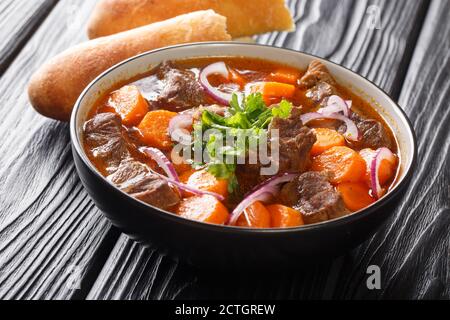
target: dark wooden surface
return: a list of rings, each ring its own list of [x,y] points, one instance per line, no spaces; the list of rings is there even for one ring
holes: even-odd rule
[[[0,4],[0,34],[4,40],[0,45],[0,105],[4,114],[0,123],[0,298],[17,299],[186,299],[209,298],[287,298],[291,299],[334,298],[344,299],[359,298],[450,298],[449,276],[450,186],[450,102],[450,0],[378,0],[308,0],[288,1],[297,23],[297,33],[273,33],[257,37],[258,42],[300,50],[327,58],[344,65],[374,81],[398,100],[413,122],[419,139],[419,166],[409,190],[386,225],[371,239],[357,249],[333,261],[318,264],[312,268],[284,273],[246,275],[242,274],[219,275],[194,269],[135,243],[112,227],[90,200],[77,177],[70,152],[68,125],[40,117],[30,108],[26,94],[26,84],[33,71],[47,59],[71,45],[85,40],[84,26],[95,1],[69,0],[51,1],[3,0]],[[368,265],[380,265],[382,276],[382,290],[368,291],[366,284]],[[375,6],[381,11],[380,29],[370,28],[369,6]],[[81,281],[79,286],[72,281],[79,277]]]
[[[0,105],[5,115],[0,120],[0,209],[0,298],[36,298],[54,298],[63,299],[86,296],[83,290],[88,290],[106,259],[117,235],[87,195],[77,176],[71,154],[68,125],[43,118],[33,111],[28,102],[26,87],[31,74],[47,59],[68,47],[85,39],[84,25],[95,2],[64,0],[57,4],[44,20],[30,11],[27,15],[40,20],[34,22],[36,31],[0,78]],[[71,276],[80,274],[83,279],[80,291],[72,285]],[[16,25],[20,28],[25,21],[17,21]],[[36,7],[23,6],[24,9],[35,10]],[[24,4],[30,2],[13,0]]]
[[[36,29],[56,4],[56,0],[41,0],[25,1],[3,0],[0,3],[0,15],[2,19],[0,21],[0,37],[2,40],[0,44],[0,74],[3,73],[18,53],[34,33]]]

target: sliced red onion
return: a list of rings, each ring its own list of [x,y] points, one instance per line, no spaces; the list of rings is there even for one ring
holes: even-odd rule
[[[377,200],[381,198],[384,194],[384,191],[381,186],[379,180],[379,170],[382,160],[386,160],[390,162],[395,162],[395,155],[387,148],[384,147],[377,150],[370,167],[371,181],[371,187],[373,195]]]
[[[187,145],[191,144],[192,140],[191,133],[186,129],[192,127],[193,122],[193,118],[192,114],[185,113],[181,113],[170,120],[169,124],[168,131],[171,138],[174,141]]]
[[[330,119],[342,121],[346,124],[346,131],[344,135],[348,140],[355,141],[360,141],[361,137],[360,133],[355,123],[349,118],[337,113],[330,114],[328,115],[316,112],[312,113],[309,113],[301,115],[301,119],[304,125],[314,120],[323,119]]]
[[[203,87],[210,96],[215,99],[220,103],[224,105],[229,105],[232,98],[232,93],[228,93],[220,91],[219,89],[212,86],[209,82],[208,78],[210,75],[217,74],[222,76],[228,79],[230,74],[229,70],[224,62],[216,62],[206,67],[200,72],[199,79],[200,82]]]
[[[182,190],[187,191],[196,195],[210,195],[216,197],[220,201],[224,201],[225,199],[222,195],[212,192],[200,190],[183,183],[181,183],[177,173],[173,165],[170,161],[159,149],[146,147],[139,149],[148,155],[157,162],[160,167],[165,171],[168,176],[165,176],[155,172],[158,176]]]
[[[345,101],[340,97],[336,95],[333,95],[328,98],[327,105],[327,107],[319,109],[318,112],[319,113],[326,115],[330,115],[336,113],[342,112],[344,116],[349,117],[350,117],[350,110],[352,102],[350,101]]]
[[[246,195],[244,199],[233,211],[228,222],[229,225],[235,225],[243,211],[256,201],[268,201],[272,196],[276,195],[279,191],[279,186],[280,184],[292,181],[292,180],[299,175],[295,174],[282,174],[284,175],[274,177],[264,182],[258,186],[253,191]]]
[[[345,101],[348,107],[349,111],[349,115],[351,115],[352,104],[352,100],[347,100]]]
[[[352,101],[343,101],[345,100],[340,97],[335,95],[328,98],[327,105],[326,107],[318,110],[317,112],[326,115],[330,115],[330,114],[342,112],[347,118],[350,117],[350,113],[351,113],[350,109],[352,105]]]
[[[172,163],[159,149],[147,147],[146,147],[139,149],[143,152],[149,156],[154,160],[156,161],[158,165],[162,168],[169,178],[175,181],[179,182],[180,180],[173,164]]]
[[[194,188],[186,184],[182,183],[178,181],[158,174],[161,178],[174,185],[178,188],[185,191],[192,193],[196,195],[209,195],[213,196],[219,200],[220,201],[224,201],[225,199],[223,196],[217,193],[206,191],[200,190],[196,188]]]

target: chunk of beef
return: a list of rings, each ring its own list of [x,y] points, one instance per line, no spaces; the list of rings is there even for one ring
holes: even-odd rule
[[[394,144],[391,137],[386,130],[383,124],[376,120],[372,119],[367,119],[355,112],[352,112],[351,118],[355,123],[359,130],[362,136],[361,140],[357,142],[349,141],[350,146],[359,149],[370,148],[375,150],[382,147],[386,147],[392,150]],[[337,129],[340,133],[344,133],[347,127],[341,123]]]
[[[312,100],[317,103],[319,103],[323,106],[326,102],[326,99],[331,96],[337,94],[335,87],[325,82],[320,82],[315,86],[306,92],[306,97]]]
[[[112,174],[107,177],[108,180],[115,185],[123,189],[123,187],[127,187],[129,183],[132,183],[134,178],[140,178],[150,172],[150,171],[146,165],[140,162],[129,159],[125,159],[120,165],[116,171]]]
[[[177,69],[169,62],[162,63],[157,72],[157,76],[162,82],[162,90],[159,96],[157,103],[160,107],[164,106],[166,109],[169,108],[177,112],[199,106],[206,103],[206,96],[202,87],[197,80],[195,75],[192,71],[188,70]]]
[[[321,62],[317,60],[313,60],[310,64],[307,71],[304,76],[300,80],[300,85],[305,86],[303,87],[309,88],[313,87],[321,82],[325,82],[335,86],[336,82],[325,65]]]
[[[280,199],[284,205],[290,206],[302,213],[305,223],[310,224],[326,221],[347,215],[350,213],[346,208],[340,195],[329,182],[326,174],[315,172],[307,172],[298,177],[296,180],[285,185],[280,194]]]
[[[102,113],[95,116],[90,120],[85,123],[84,128],[85,141],[88,153],[93,160],[98,163],[99,167],[106,167],[107,179],[124,191],[134,197],[145,202],[163,209],[169,208],[179,202],[179,194],[170,187],[167,182],[156,175],[150,172],[146,165],[132,160],[128,148],[128,142],[123,132],[121,118],[117,114],[111,113]]]
[[[337,94],[337,91],[335,87],[336,83],[334,79],[329,72],[325,65],[319,61],[315,60],[310,63],[308,70],[300,80],[299,85],[304,88],[307,89],[306,96],[315,102],[324,105],[328,97]]]
[[[357,143],[357,147],[362,148],[366,148],[377,149],[382,147],[386,147],[392,150],[393,145],[392,140],[385,128],[383,124],[376,120],[372,119],[364,119],[356,113],[353,112],[352,119],[356,124],[358,128],[362,135],[362,140]]]
[[[129,152],[127,148],[127,143],[123,136],[122,129],[122,122],[120,116],[114,113],[102,113],[95,116],[84,124],[84,133],[85,141],[88,153],[92,159],[106,169],[108,175],[109,174],[115,171],[123,159],[129,157]]]
[[[289,118],[285,119],[277,117],[273,118],[271,123],[269,126],[269,133],[270,135],[272,130],[278,130],[279,138],[279,173],[302,173],[307,169],[310,163],[310,151],[313,145],[316,141],[316,137],[311,129],[303,125],[300,119],[301,108],[294,108]],[[271,135],[271,144],[274,138]]]
[[[312,61],[306,73],[300,80],[299,85],[302,87],[307,89],[306,96],[315,102],[321,104],[322,106],[326,105],[327,99],[329,96],[338,94],[336,88],[336,82],[329,72],[325,65],[319,61]],[[391,139],[384,127],[380,122],[372,119],[365,119],[357,113],[353,112],[352,119],[356,124],[363,136],[362,142],[352,143],[353,146],[359,148],[368,148],[377,149],[381,147],[385,147],[392,148],[393,144]],[[335,129],[342,133],[345,132],[346,128],[341,122],[336,121],[334,122],[328,122],[331,127],[335,126]]]
[[[362,146],[359,148],[366,148],[377,149],[382,147],[386,147],[392,150],[392,144],[391,140],[386,131],[383,125],[379,122],[375,120],[365,120],[357,125],[359,129],[362,134]]]
[[[261,176],[260,171],[261,173],[261,165],[251,164],[247,164],[242,165],[238,165],[235,172],[237,179],[238,183],[238,187],[237,194],[243,197],[251,191],[257,186],[264,181],[271,177],[265,176]],[[240,203],[242,199],[238,198],[236,201],[235,205]]]
[[[144,202],[162,209],[167,209],[176,205],[180,200],[180,196],[178,192],[171,188],[167,181],[161,179],[158,175],[151,173],[145,164],[131,160],[125,160],[120,165],[116,172],[106,178],[123,191]]]
[[[277,166],[278,170],[273,175],[288,173],[302,173],[306,171],[310,164],[310,151],[313,145],[316,141],[316,137],[312,130],[302,124],[300,118],[301,108],[293,108],[291,115],[288,119],[284,119],[276,117],[272,119],[269,129],[269,148],[271,149],[271,144],[276,141],[279,145],[278,154],[278,159],[272,155],[269,155],[272,162],[268,166],[264,166],[259,162],[260,158],[256,155],[254,157],[258,159],[258,163],[254,164],[249,162],[248,156],[245,164],[237,166],[236,173],[239,185],[239,192],[242,196],[247,193],[257,185],[271,177],[267,174],[262,176],[262,168]],[[271,130],[278,130],[278,139],[271,133]]]

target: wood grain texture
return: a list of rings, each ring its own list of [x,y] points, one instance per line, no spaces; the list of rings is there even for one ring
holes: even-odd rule
[[[406,78],[399,102],[403,106],[413,123],[418,139],[419,152],[418,167],[414,175],[412,185],[391,220],[376,236],[353,257],[353,261],[345,263],[342,269],[348,276],[340,281],[335,293],[336,297],[355,298],[377,297],[391,299],[450,299],[450,293],[450,149],[450,26],[448,22],[450,17],[450,1],[434,0],[431,5]],[[368,294],[363,283],[351,280],[364,272],[365,267],[372,264],[380,266],[383,277],[381,292]]]
[[[26,43],[54,6],[58,0],[2,0],[0,3],[0,39],[2,39],[0,46],[0,76],[13,60],[17,54]]]
[[[115,234],[107,221],[95,207],[79,181],[71,155],[68,125],[43,118],[35,112],[29,104],[26,92],[27,83],[32,73],[47,59],[71,45],[85,39],[83,27],[93,6],[94,1],[66,0],[60,1],[0,79],[0,104],[3,115],[0,120],[0,221],[0,298],[15,299],[21,298],[34,299],[63,299],[83,297],[83,291],[89,288],[92,275],[97,273],[97,262],[101,264],[107,259],[101,248],[106,247],[108,252],[114,244]],[[82,280],[81,290],[75,290],[74,281],[78,274]]]
[[[148,248],[128,239],[127,235],[121,235],[117,243],[97,280],[87,298],[88,300],[103,299],[111,299],[115,300],[124,299],[173,299],[179,295],[185,288],[190,286],[195,280],[194,275],[189,268],[182,266],[180,267],[178,262],[159,254],[156,250]],[[121,264],[116,262],[121,260]]]
[[[107,263],[88,296],[92,299],[147,298],[203,299],[226,298],[324,299],[333,298],[373,298],[397,296],[401,292],[403,297],[416,297],[427,280],[430,293],[446,294],[442,290],[443,273],[448,272],[443,265],[447,263],[448,239],[443,239],[448,221],[448,206],[442,205],[444,194],[445,180],[433,189],[439,193],[428,198],[430,185],[423,178],[415,181],[407,196],[388,227],[384,229],[373,239],[358,249],[334,261],[291,273],[276,274],[272,277],[257,274],[252,276],[246,274],[216,275],[198,271],[142,248],[124,236],[120,238]],[[312,53],[342,64],[372,80],[398,99],[428,7],[428,1],[365,1],[357,0],[327,1],[304,1],[289,1],[289,7],[294,12],[297,25],[297,33],[274,33],[258,36],[258,42]],[[373,263],[373,255],[381,257],[384,291],[371,292],[366,288],[367,266]],[[366,10],[373,5],[381,10],[381,29],[368,28],[371,19]],[[444,1],[437,0],[427,20],[430,36],[439,26],[432,23],[440,9],[445,9]],[[421,102],[408,98],[408,93],[404,93],[401,102],[416,110],[422,110]],[[422,221],[405,212],[417,212],[427,211],[425,224],[421,225]],[[434,258],[427,258],[428,263],[420,264],[419,253],[427,249]],[[444,168],[444,164],[433,157],[428,157],[428,167],[442,163],[437,167]],[[448,47],[440,46],[429,50],[440,50],[442,56],[448,54]],[[429,263],[434,261],[435,274],[428,270]],[[414,62],[419,65],[422,59],[416,54]],[[414,75],[410,71],[407,81],[412,82]],[[393,245],[400,251],[394,254],[390,249]],[[435,141],[436,145],[447,140],[443,138]],[[426,193],[419,198],[415,193],[421,191]],[[411,269],[417,268],[414,273],[403,274]],[[425,91],[421,99],[425,99],[430,93]],[[155,287],[154,283],[163,283],[166,285]],[[441,75],[440,80],[445,83],[445,76]],[[426,201],[419,209],[418,204]],[[435,43],[428,40],[428,45]],[[423,244],[417,247],[416,242]]]

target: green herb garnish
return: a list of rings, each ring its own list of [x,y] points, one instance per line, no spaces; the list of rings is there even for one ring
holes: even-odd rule
[[[208,172],[220,179],[228,179],[229,183],[228,188],[231,193],[235,191],[238,185],[235,173],[238,158],[246,156],[248,149],[248,143],[239,139],[241,134],[250,139],[257,139],[263,133],[267,133],[267,129],[273,117],[288,118],[292,110],[292,103],[285,100],[269,108],[265,103],[260,93],[256,93],[243,97],[241,104],[237,95],[233,94],[227,114],[225,116],[221,116],[207,110],[203,111],[200,122],[194,125],[194,141],[197,141],[193,148],[200,146],[204,155],[208,158],[203,160]],[[209,135],[205,142],[201,136],[210,129],[214,129],[213,133]],[[235,142],[230,145],[222,142],[232,139]],[[198,143],[201,139],[202,143]]]

